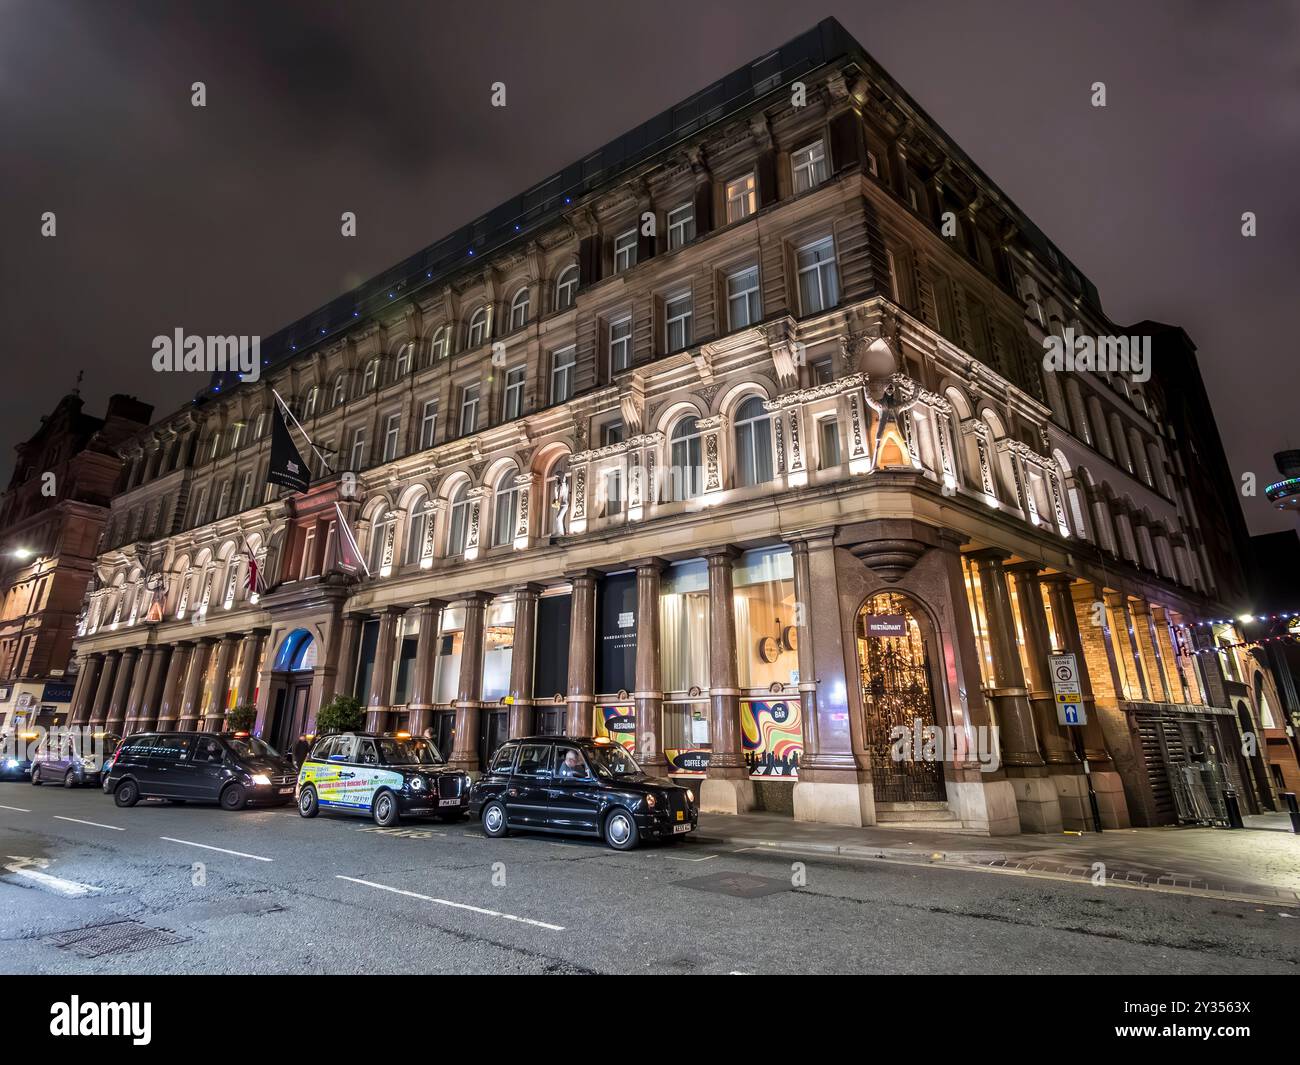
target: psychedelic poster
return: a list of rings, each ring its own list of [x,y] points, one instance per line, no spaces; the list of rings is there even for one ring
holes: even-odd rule
[[[636,720],[634,707],[629,705],[603,705],[598,707],[596,730],[597,736],[608,738],[622,745],[629,753],[636,754]]]
[[[668,764],[668,772],[672,777],[680,776],[703,777],[707,775],[711,751],[706,748],[697,748],[681,749],[667,748],[664,753]]]
[[[745,761],[751,777],[797,778],[798,766],[803,753],[800,704],[798,700],[742,700],[740,704],[742,739]]]

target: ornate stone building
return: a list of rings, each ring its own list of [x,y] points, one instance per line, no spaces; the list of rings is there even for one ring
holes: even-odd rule
[[[607,734],[634,745],[651,771],[696,777],[707,810],[785,810],[800,818],[854,824],[911,820],[996,834],[1086,826],[1091,815],[1082,752],[1107,826],[1177,820],[1189,750],[1236,750],[1238,721],[1215,698],[1219,655],[1198,654],[1197,620],[1225,613],[1182,479],[1186,461],[1163,426],[1160,394],[1117,374],[1043,373],[1043,338],[1049,330],[1116,334],[1090,284],[834,20],[825,21],[267,340],[261,381],[219,376],[195,402],[132,442],[129,488],[116,500],[79,649],[78,719],[131,727],[220,727],[229,706],[255,701],[261,736],[283,746],[312,727],[317,708],[336,691],[361,697],[373,728],[430,732],[455,764],[477,770],[506,735]],[[264,488],[274,388],[318,444],[310,491],[293,496]],[[1077,655],[1088,724],[1058,725],[1048,655]],[[1175,707],[1187,744],[1141,735],[1138,707]],[[352,518],[370,573],[345,564],[338,513]],[[1255,803],[1248,766],[1229,754],[1217,760]],[[269,581],[264,591],[247,586],[250,557]]]

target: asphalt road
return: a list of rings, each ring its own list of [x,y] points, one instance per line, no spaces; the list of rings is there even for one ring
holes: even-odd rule
[[[228,813],[213,807],[146,803],[120,810],[98,790],[0,783],[0,972],[9,973],[504,973],[1118,973],[1295,974],[1300,968],[1300,915],[1278,907],[969,870],[747,851],[701,838],[616,854],[599,843],[534,835],[488,841],[473,824],[408,823],[385,832],[364,818],[330,814],[303,821],[292,807]],[[98,954],[129,938],[138,949]]]

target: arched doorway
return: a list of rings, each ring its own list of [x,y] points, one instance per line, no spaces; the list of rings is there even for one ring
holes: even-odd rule
[[[307,629],[296,629],[285,636],[276,651],[270,689],[270,708],[269,723],[262,736],[264,740],[282,752],[290,751],[297,740],[306,730],[310,696],[315,666],[317,662],[317,643]]]
[[[864,717],[864,745],[870,758],[875,802],[882,803],[945,801],[942,758],[927,759],[921,755],[924,750],[944,751],[942,735],[935,744],[937,721],[932,686],[927,635],[930,625],[911,598],[896,592],[880,592],[868,598],[858,612],[855,628]],[[897,759],[894,755],[900,728],[910,737],[921,737],[921,750],[911,745],[912,757]]]

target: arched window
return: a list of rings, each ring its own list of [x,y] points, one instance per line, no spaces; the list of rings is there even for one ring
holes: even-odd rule
[[[449,525],[447,549],[446,553],[449,557],[464,554],[468,521],[468,513],[469,505],[468,496],[469,484],[464,481],[452,496],[449,517]]]
[[[702,451],[701,436],[696,417],[688,416],[679,420],[672,430],[670,458],[673,498],[681,500],[693,498],[702,492]]]
[[[367,394],[374,390],[377,386],[379,381],[379,369],[380,363],[378,357],[371,359],[366,365],[363,376],[361,394]]]
[[[510,327],[512,331],[523,328],[528,323],[530,303],[530,295],[528,287],[523,287],[516,293],[511,304]]]
[[[335,378],[332,395],[331,406],[336,407],[342,404],[345,400],[346,380],[344,373],[339,373]]]
[[[580,273],[577,265],[571,265],[560,274],[556,282],[555,295],[555,310],[558,311],[566,309],[572,306],[575,300],[579,284]]]
[[[488,311],[486,306],[477,309],[470,318],[467,333],[466,347],[472,349],[484,343],[488,336]]]
[[[764,409],[762,398],[756,395],[748,398],[737,409],[735,420],[736,479],[737,487],[746,487],[768,482],[773,478],[772,431],[770,414]]]
[[[308,392],[304,406],[304,417],[309,419],[315,416],[318,407],[320,390],[318,386],[313,385]]]
[[[427,495],[422,495],[409,507],[410,519],[408,525],[404,561],[408,566],[420,562],[431,516],[431,506]]]
[[[377,512],[371,527],[369,567],[372,575],[377,574],[383,565],[384,547],[390,529],[396,524],[396,513],[390,509],[386,507]]]
[[[394,369],[394,376],[398,378],[405,376],[410,371],[414,347],[413,342],[403,342],[396,355]]]
[[[498,479],[494,493],[493,522],[493,546],[505,546],[513,543],[518,510],[519,489],[515,482],[516,472],[513,467],[503,472]]]
[[[448,327],[444,325],[435,330],[431,343],[431,358],[436,361],[445,358],[449,353],[449,342],[450,332]]]

